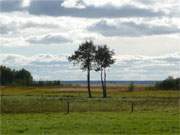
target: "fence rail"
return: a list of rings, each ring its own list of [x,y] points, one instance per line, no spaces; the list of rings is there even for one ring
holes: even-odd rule
[[[180,112],[180,99],[178,98],[142,98],[141,97],[137,98],[125,98],[127,97],[119,98],[109,98],[105,99],[101,98],[95,98],[91,99],[85,98],[76,98],[66,97],[66,98],[50,96],[1,96],[1,100],[0,104],[1,108],[0,112],[3,113],[15,113],[46,112],[63,112],[67,113],[74,112],[102,112],[100,111],[107,112],[118,112],[125,111],[129,112],[150,111],[165,111],[176,112]]]

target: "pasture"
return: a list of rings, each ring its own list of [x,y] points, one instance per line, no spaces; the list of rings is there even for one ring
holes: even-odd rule
[[[86,87],[81,87],[78,86],[74,87],[1,87],[1,133],[4,135],[16,135],[22,134],[26,135],[37,134],[57,135],[62,134],[124,134],[163,134],[175,135],[180,133],[180,91],[172,91],[150,90],[141,86],[136,87],[136,90],[132,92],[128,92],[126,86],[112,86],[108,88],[108,98],[105,99],[101,98],[101,89],[98,87],[93,87],[92,90],[93,98],[91,99],[87,98]],[[69,115],[67,113],[69,103]]]

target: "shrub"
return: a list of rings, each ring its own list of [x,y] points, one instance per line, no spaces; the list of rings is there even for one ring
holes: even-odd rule
[[[168,90],[180,90],[180,78],[178,78],[174,79],[173,77],[169,77],[163,81],[156,83],[156,86],[155,87],[159,89]]]
[[[132,81],[129,86],[128,91],[134,91],[134,83]]]

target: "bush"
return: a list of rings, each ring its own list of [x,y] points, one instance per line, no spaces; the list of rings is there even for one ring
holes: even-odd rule
[[[134,83],[132,81],[129,86],[128,91],[134,91]]]
[[[173,79],[175,78],[172,77],[168,77],[168,78],[161,82],[156,83],[156,88],[166,90],[180,90],[180,78]]]

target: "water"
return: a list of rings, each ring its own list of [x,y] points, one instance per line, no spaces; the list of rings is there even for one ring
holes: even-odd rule
[[[107,81],[107,85],[128,85],[133,82],[135,85],[153,85],[157,82],[159,81]],[[85,85],[88,83],[86,81],[80,80],[78,81],[61,81],[62,84],[66,84],[79,85]],[[96,85],[94,86],[98,85],[101,85],[101,82],[99,81],[91,81],[91,85]]]

